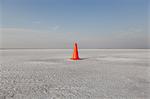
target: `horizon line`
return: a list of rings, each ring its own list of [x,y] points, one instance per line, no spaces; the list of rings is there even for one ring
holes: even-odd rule
[[[0,50],[14,49],[74,49],[72,48],[0,48]],[[78,48],[81,49],[150,49],[150,48]]]

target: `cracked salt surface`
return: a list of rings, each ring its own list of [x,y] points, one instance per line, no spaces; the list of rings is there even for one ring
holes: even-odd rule
[[[0,99],[149,99],[150,89],[150,74],[149,76],[150,69],[149,64],[150,54],[150,50],[146,49],[130,49],[126,50],[120,49],[88,49],[80,50],[79,53],[82,60],[77,61],[73,61],[69,59],[72,53],[72,50],[53,50],[51,49],[47,50],[33,49],[31,50],[0,50],[1,55],[0,68]]]

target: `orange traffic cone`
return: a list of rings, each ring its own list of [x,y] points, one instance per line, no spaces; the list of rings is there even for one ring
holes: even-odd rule
[[[79,60],[80,59],[78,55],[78,48],[77,43],[74,43],[74,51],[71,59],[74,60]]]

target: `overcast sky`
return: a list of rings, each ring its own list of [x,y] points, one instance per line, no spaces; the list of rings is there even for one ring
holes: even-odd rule
[[[149,0],[1,0],[0,15],[0,48],[72,48],[74,42],[78,42],[79,48],[150,48],[149,40],[150,36],[148,33],[148,23],[150,22],[147,17],[150,17],[149,10],[148,6],[150,6]]]

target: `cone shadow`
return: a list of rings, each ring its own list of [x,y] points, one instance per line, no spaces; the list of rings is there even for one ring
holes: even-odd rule
[[[89,58],[87,58],[81,58],[78,60],[85,60]]]

